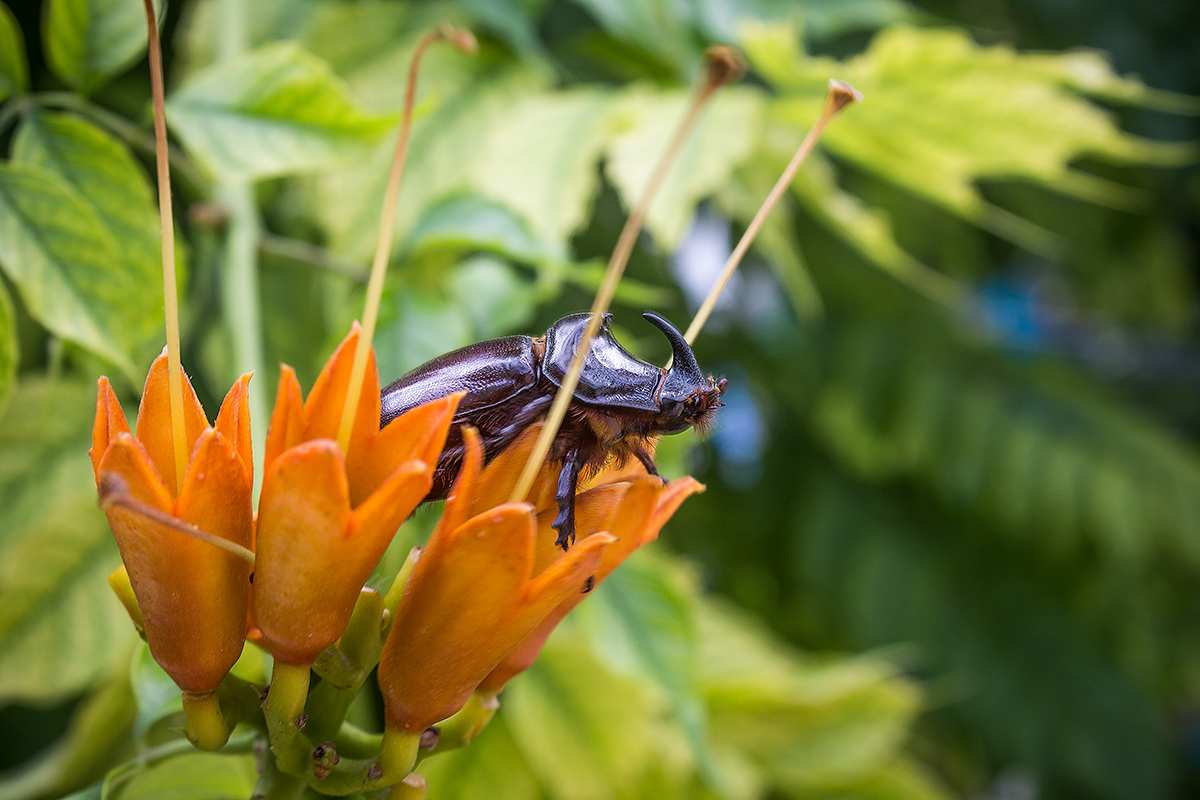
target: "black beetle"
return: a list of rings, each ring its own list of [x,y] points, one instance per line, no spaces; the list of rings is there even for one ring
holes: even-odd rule
[[[636,359],[616,341],[609,328],[612,315],[607,313],[592,344],[566,417],[551,449],[550,458],[562,465],[555,495],[560,510],[552,526],[558,531],[557,544],[565,549],[574,539],[574,501],[580,472],[637,458],[653,476],[658,474],[648,450],[649,438],[695,427],[704,432],[726,389],[727,381],[704,376],[691,349],[680,332],[662,317],[648,311],[642,316],[665,333],[673,349],[673,362],[669,370]],[[487,461],[499,453],[548,410],[577,350],[589,318],[588,312],[564,317],[551,326],[544,337],[512,336],[474,344],[435,358],[387,386],[382,393],[381,426],[418,405],[460,390],[467,393],[458,408],[448,440],[438,462],[428,500],[445,498],[460,467],[464,449],[459,424],[473,425],[480,432]]]

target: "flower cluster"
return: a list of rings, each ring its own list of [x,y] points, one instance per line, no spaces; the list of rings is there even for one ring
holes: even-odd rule
[[[190,698],[214,696],[248,639],[272,653],[276,663],[306,674],[323,653],[339,646],[368,578],[399,527],[431,490],[436,465],[461,395],[432,400],[380,428],[380,386],[372,352],[345,452],[336,439],[360,332],[356,325],[326,365],[306,400],[292,369],[283,367],[265,450],[262,488],[256,515],[252,506],[253,471],[246,375],[234,385],[211,426],[186,377],[184,424],[189,455],[185,472],[178,477],[173,456],[166,357],[155,360],[147,378],[134,435],[106,378],[100,381],[91,455],[99,487],[118,485],[131,503],[105,503],[152,656]],[[378,675],[388,729],[412,737],[457,713],[475,696],[493,699],[509,678],[528,667],[557,623],[635,549],[650,541],[686,496],[703,488],[690,477],[666,484],[637,466],[593,475],[576,497],[577,544],[565,553],[555,546],[553,478],[547,465],[524,503],[508,501],[538,432],[536,424],[486,466],[477,433],[464,429],[465,455],[440,522],[396,591],[394,610],[376,612]],[[320,778],[329,772],[300,764],[295,771]],[[378,766],[370,767],[362,780],[378,779]],[[192,527],[209,536],[210,542],[188,534]],[[211,536],[231,544],[229,548],[213,546]]]

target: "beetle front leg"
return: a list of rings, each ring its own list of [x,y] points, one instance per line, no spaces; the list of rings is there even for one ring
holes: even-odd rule
[[[651,476],[661,478],[656,465],[649,453],[644,449],[639,448],[636,452],[636,456],[647,472]]]
[[[575,501],[578,477],[584,461],[578,450],[567,451],[564,456],[562,468],[560,473],[555,497],[559,508],[559,513],[551,525],[559,533],[555,543],[565,551],[575,542]]]

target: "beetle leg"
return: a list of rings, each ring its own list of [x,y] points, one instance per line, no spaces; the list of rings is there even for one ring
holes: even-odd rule
[[[553,399],[552,395],[533,399],[516,415],[510,423],[496,431],[485,435],[485,457],[489,460],[509,445],[542,414]],[[465,452],[465,445],[457,445],[443,449],[439,461],[440,465],[459,463]],[[470,424],[470,418],[463,418],[457,424]]]
[[[639,448],[636,453],[638,459],[647,471],[650,476],[661,478],[656,465],[651,456],[643,449]]]
[[[555,543],[565,551],[575,542],[575,499],[579,473],[584,460],[577,449],[565,453],[555,496],[559,509],[559,513],[551,525],[559,533]]]
[[[504,449],[510,444],[542,414],[551,403],[553,399],[552,395],[535,397],[521,411],[516,414],[511,422],[499,430],[489,438],[489,443],[495,447],[497,452]]]

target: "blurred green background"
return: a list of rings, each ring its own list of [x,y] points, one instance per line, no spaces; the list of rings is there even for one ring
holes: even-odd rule
[[[238,373],[255,369],[255,434],[261,444],[280,361],[294,365],[306,389],[360,307],[409,56],[421,33],[445,19],[472,27],[482,41],[475,58],[437,48],[426,58],[377,347],[385,383],[440,352],[510,332],[539,333],[561,315],[586,308],[622,222],[683,109],[704,45],[735,42],[748,54],[750,74],[714,101],[654,208],[614,307],[617,336],[642,358],[665,360],[668,347],[637,315],[654,308],[683,328],[734,242],[817,114],[830,76],[849,81],[866,95],[832,124],[695,346],[701,364],[731,383],[714,436],[664,440],[659,461],[667,477],[692,472],[709,488],[682,508],[657,545],[634,558],[575,613],[535,667],[505,691],[501,716],[471,748],[427,763],[433,797],[592,798],[1176,798],[1200,793],[1200,349],[1196,289],[1200,227],[1200,7],[1190,1],[954,0],[468,0],[418,3],[327,0],[187,0],[164,9],[168,110],[184,275],[184,360],[210,413]],[[112,767],[173,737],[177,706],[103,582],[117,556],[94,499],[86,452],[96,375],[112,375],[133,409],[144,369],[163,342],[143,17],[137,1],[47,0],[0,7],[0,403],[0,798],[102,796],[97,781]],[[252,758],[186,755],[123,771],[104,797],[164,797],[164,775],[188,776],[177,798],[247,797],[255,779]],[[376,579],[384,582],[415,536],[404,529]],[[369,725],[379,706],[367,696],[356,713]]]

